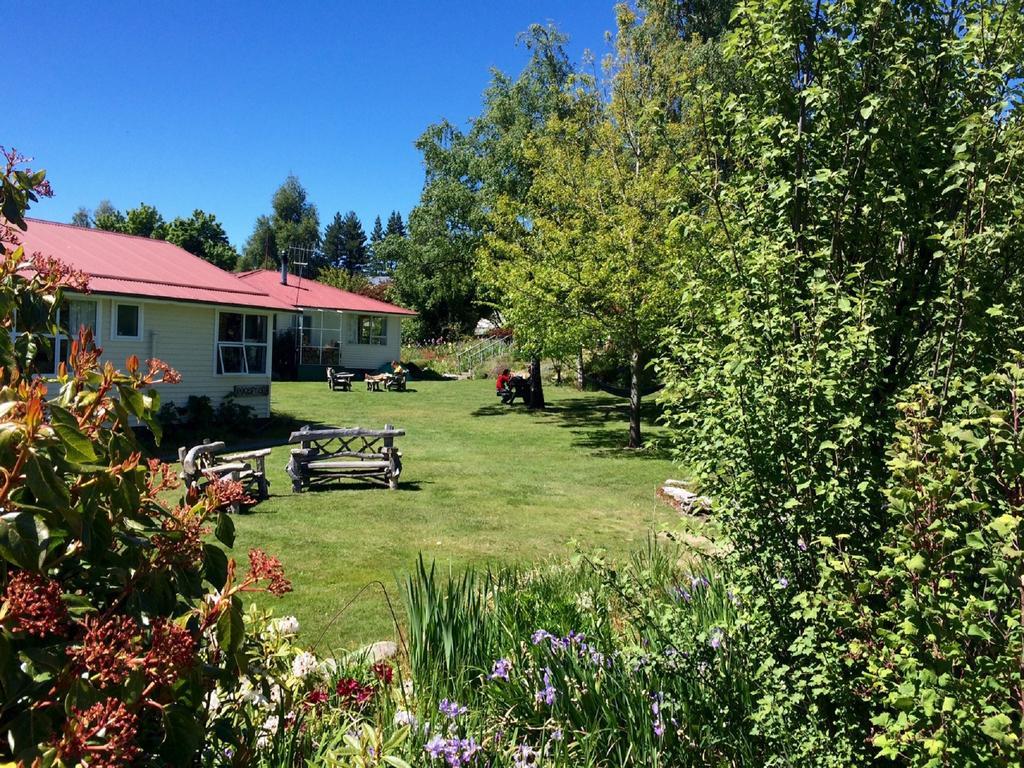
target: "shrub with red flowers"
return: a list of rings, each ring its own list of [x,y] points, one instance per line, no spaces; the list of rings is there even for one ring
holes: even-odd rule
[[[48,256],[27,254],[18,243],[28,205],[50,192],[43,173],[24,170],[25,158],[6,150],[0,161],[0,380],[0,690],[0,761],[46,768],[56,766],[190,765],[210,732],[229,739],[224,723],[207,713],[211,690],[235,684],[248,670],[242,594],[262,590],[279,596],[291,589],[278,560],[254,549],[244,571],[206,536],[211,533],[230,548],[234,529],[224,508],[239,496],[235,488],[223,486],[170,507],[164,500],[177,483],[174,470],[158,460],[145,461],[131,425],[147,424],[159,440],[159,397],[153,385],[179,381],[178,373],[161,361],[128,359],[124,374],[102,360],[88,330],[83,330],[66,354],[55,380],[47,382],[34,372],[33,363],[55,332],[64,290],[87,291],[87,278]]]

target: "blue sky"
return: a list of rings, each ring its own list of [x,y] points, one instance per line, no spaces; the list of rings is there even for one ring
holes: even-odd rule
[[[428,124],[444,117],[461,124],[478,112],[491,67],[518,73],[528,55],[514,37],[531,23],[553,21],[571,37],[570,54],[578,61],[584,50],[606,51],[604,32],[614,27],[612,0],[436,0],[378,0],[374,2],[191,2],[103,2],[6,0],[4,22],[23,51],[9,48],[5,63],[9,116],[0,143],[17,148],[47,170],[57,196],[34,206],[32,216],[66,222],[80,204],[91,208],[106,197],[122,210],[144,201],[155,206],[169,219],[200,207],[219,216],[234,244],[241,248],[257,215],[270,211],[270,196],[287,174],[296,173],[319,208],[322,224],[338,211],[356,210],[368,231],[375,215],[398,209],[405,215],[418,199],[424,172],[412,143]]]

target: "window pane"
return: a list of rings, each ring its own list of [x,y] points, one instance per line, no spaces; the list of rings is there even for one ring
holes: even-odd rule
[[[245,315],[245,341],[256,341],[262,343],[266,342],[266,317],[258,315]]]
[[[51,337],[36,337],[37,341],[37,351],[33,361],[33,365],[37,373],[51,375],[56,372],[56,365],[54,355],[54,339]]]
[[[243,327],[243,315],[239,313],[221,313],[219,321],[218,340],[223,341],[238,342],[242,341]]]
[[[219,345],[219,351],[220,373],[244,373],[244,354],[242,346],[222,345]]]
[[[245,354],[248,367],[248,373],[253,374],[266,373],[266,346],[248,345],[245,348]]]
[[[81,327],[85,327],[94,331],[96,327],[97,303],[91,301],[71,300],[68,304],[67,323],[66,327],[70,335],[73,339],[77,339]]]
[[[118,304],[116,309],[115,332],[115,336],[126,337],[139,337],[139,307],[135,305],[122,305]]]

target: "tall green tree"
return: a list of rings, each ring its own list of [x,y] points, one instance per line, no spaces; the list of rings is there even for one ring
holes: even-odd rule
[[[394,236],[405,237],[407,234],[406,227],[401,215],[397,210],[393,210],[388,218],[385,236],[396,235]]]
[[[323,258],[328,265],[347,272],[350,276],[364,273],[370,263],[370,252],[362,225],[355,211],[349,211],[343,218],[340,213],[336,213],[332,221],[325,230],[323,242]]]
[[[248,269],[279,264],[282,255],[294,261],[303,261],[307,263],[305,275],[314,276],[323,265],[319,256],[320,234],[319,216],[316,206],[309,201],[306,190],[294,175],[289,175],[272,197],[272,214],[257,217],[253,232],[246,243],[240,263],[241,268]]]
[[[136,208],[128,209],[125,213],[125,219],[121,231],[128,234],[156,239],[164,239],[166,232],[166,223],[163,217],[155,207],[141,202]]]
[[[74,225],[87,228],[92,227],[92,218],[88,209],[81,205],[72,216],[71,223]]]
[[[177,217],[166,226],[165,239],[177,245],[222,269],[231,270],[236,267],[239,256],[236,250],[230,243],[226,232],[215,216],[196,208],[189,218]]]
[[[385,231],[382,225],[380,216],[378,214],[375,218],[373,227],[369,238],[371,246],[375,245],[383,240],[385,236]]]
[[[669,206],[678,195],[669,177],[678,153],[686,149],[678,68],[688,60],[680,44],[663,48],[661,19],[651,15],[642,20],[623,6],[619,8],[615,54],[605,63],[605,81],[578,77],[571,88],[551,92],[556,103],[543,126],[522,142],[524,180],[506,185],[493,208],[485,258],[486,275],[498,289],[505,315],[512,321],[521,342],[524,337],[541,349],[561,350],[602,338],[627,357],[630,369],[629,447],[641,447],[642,370],[657,349],[662,331],[674,316],[675,298],[670,279],[671,254],[665,243]]]
[[[104,199],[97,205],[92,214],[92,219],[94,226],[98,229],[117,232],[121,231],[125,221],[124,214],[119,211],[109,200]]]

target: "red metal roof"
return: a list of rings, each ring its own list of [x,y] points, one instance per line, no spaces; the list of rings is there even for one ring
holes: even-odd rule
[[[147,297],[173,301],[194,302],[294,311],[290,304],[282,302],[232,273],[227,272],[173,244],[164,241],[27,218],[28,230],[18,235],[28,254],[38,252],[58,259],[89,275],[89,290],[94,293]]]
[[[326,309],[410,316],[417,315],[414,311],[358,294],[323,284],[311,279],[288,274],[286,286],[280,282],[280,275],[279,271],[263,270],[255,270],[238,274],[241,280],[279,300],[295,308]]]

